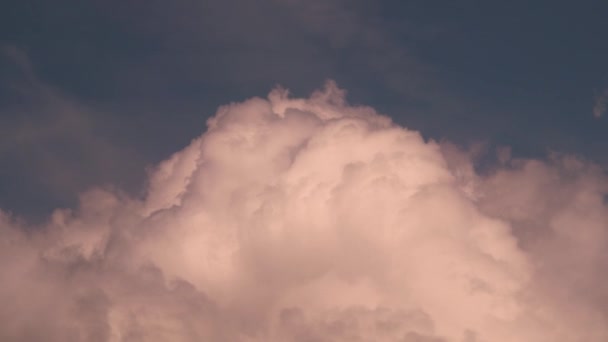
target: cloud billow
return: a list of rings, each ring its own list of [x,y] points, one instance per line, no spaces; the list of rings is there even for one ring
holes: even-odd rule
[[[368,107],[348,105],[343,91],[331,82],[307,99],[291,99],[285,89],[274,89],[266,99],[257,98],[224,106],[208,122],[207,132],[149,172],[147,196],[136,199],[117,190],[94,189],[82,195],[78,209],[56,211],[45,226],[33,229],[4,213],[1,219],[1,277],[0,340],[13,341],[341,341],[465,342],[501,341],[560,342],[605,341],[607,337],[608,291],[602,288],[602,271],[608,264],[608,211],[603,201],[607,177],[595,165],[569,156],[553,155],[547,161],[508,159],[490,174],[476,174],[471,158],[457,147],[424,140],[419,133],[400,127]]]

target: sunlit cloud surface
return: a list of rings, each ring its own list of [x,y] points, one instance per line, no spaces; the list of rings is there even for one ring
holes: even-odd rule
[[[78,209],[57,209],[43,227],[28,227],[5,212],[0,218],[0,301],[0,341],[251,341],[550,342],[599,342],[608,341],[608,290],[604,273],[608,264],[608,209],[604,201],[607,177],[595,164],[570,156],[555,154],[544,160],[513,159],[508,148],[499,151],[497,167],[478,175],[470,154],[452,143],[425,141],[419,133],[399,126],[370,107],[348,105],[344,91],[331,82],[308,98],[290,98],[286,89],[274,89],[266,99],[256,98],[222,107],[209,121],[206,132],[150,171],[146,196],[138,199],[115,189],[96,188],[82,194]]]

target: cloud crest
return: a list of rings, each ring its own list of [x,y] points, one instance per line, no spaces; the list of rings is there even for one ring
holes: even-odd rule
[[[114,190],[94,189],[82,195],[78,210],[56,210],[47,226],[27,229],[6,214],[1,217],[1,275],[6,281],[0,292],[4,306],[0,311],[0,340],[39,341],[350,341],[359,340],[417,342],[548,341],[606,341],[607,291],[601,288],[603,268],[608,267],[606,177],[596,166],[569,156],[553,155],[548,161],[505,159],[499,169],[488,175],[476,175],[470,157],[456,147],[423,140],[419,133],[398,126],[369,107],[351,106],[345,100],[345,92],[331,82],[307,99],[290,99],[286,90],[277,88],[265,99],[256,98],[224,106],[208,122],[208,131],[150,172],[148,194],[141,200]]]

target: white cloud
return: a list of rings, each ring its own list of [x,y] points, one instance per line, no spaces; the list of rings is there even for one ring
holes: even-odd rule
[[[147,196],[140,200],[109,190],[93,190],[83,195],[78,210],[57,210],[47,226],[30,230],[4,214],[1,221],[0,275],[4,282],[0,290],[0,339],[27,341],[355,341],[509,341],[554,342],[605,341],[608,337],[605,323],[608,304],[601,271],[608,265],[607,244],[606,176],[592,164],[565,156],[554,156],[548,161],[512,159],[490,176],[476,175],[469,156],[453,146],[424,141],[419,133],[398,126],[371,108],[349,106],[344,99],[344,92],[331,83],[307,99],[290,99],[284,89],[274,90],[267,99],[256,98],[222,107],[208,123],[208,131],[151,172]]]

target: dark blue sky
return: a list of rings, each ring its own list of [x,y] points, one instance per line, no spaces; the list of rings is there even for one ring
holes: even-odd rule
[[[608,87],[608,1],[461,1],[263,0],[85,1],[7,0],[0,6],[0,207],[28,217],[41,218],[57,206],[72,206],[79,192],[93,185],[111,185],[136,193],[142,190],[145,168],[165,158],[203,132],[205,121],[219,105],[255,96],[265,96],[274,85],[281,84],[298,96],[305,96],[331,78],[348,91],[350,102],[371,105],[397,122],[436,140],[447,139],[462,145],[485,143],[489,152],[499,145],[510,145],[515,155],[541,157],[552,151],[571,153],[608,167],[608,125],[605,117],[593,117],[594,105]]]

